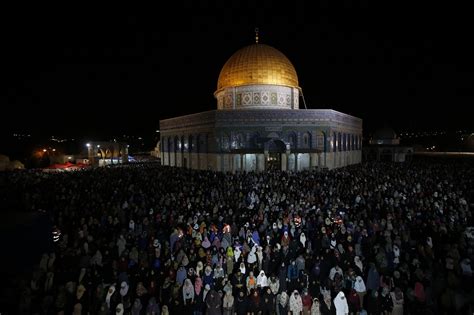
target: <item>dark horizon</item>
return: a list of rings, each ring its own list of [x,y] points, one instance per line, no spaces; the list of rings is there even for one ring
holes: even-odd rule
[[[331,15],[322,4],[320,10],[311,10],[300,4],[294,6],[293,11],[278,11],[286,8],[270,8],[272,3],[265,1],[248,8],[246,15],[230,14],[231,3],[219,10],[202,4],[185,4],[171,23],[164,21],[164,16],[108,15],[93,13],[84,16],[77,12],[60,15],[11,14],[8,18],[12,30],[4,39],[8,63],[5,68],[7,83],[2,98],[7,113],[2,120],[2,136],[20,133],[48,136],[104,137],[127,134],[152,136],[162,119],[216,109],[216,102],[213,96],[220,70],[226,61],[235,51],[254,42],[254,27],[260,28],[260,42],[273,46],[285,54],[295,66],[308,108],[329,108],[363,118],[365,133],[388,124],[396,130],[472,130],[473,124],[469,106],[474,100],[473,86],[474,76],[473,49],[469,42],[472,21],[458,12],[456,16],[444,11],[442,20],[435,14],[420,15],[413,7],[401,16],[369,13],[367,4],[360,10],[340,10]],[[389,11],[389,6],[374,9]]]

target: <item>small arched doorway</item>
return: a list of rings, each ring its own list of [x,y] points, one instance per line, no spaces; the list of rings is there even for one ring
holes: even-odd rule
[[[265,163],[265,169],[268,170],[281,170],[282,168],[282,158],[281,160],[282,153],[286,153],[286,145],[282,140],[276,139],[271,139],[273,140],[268,141],[266,145],[268,152]]]

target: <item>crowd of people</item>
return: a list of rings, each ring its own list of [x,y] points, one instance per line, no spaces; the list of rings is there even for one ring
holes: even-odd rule
[[[2,174],[8,193],[5,197],[22,200],[22,207],[50,215],[55,227],[51,239],[55,249],[43,254],[22,288],[18,301],[18,314],[280,314],[472,314],[473,296],[474,222],[472,212],[474,192],[474,169],[471,164],[459,162],[413,162],[403,164],[383,163],[364,164],[328,171],[239,173],[233,174],[165,167],[155,164],[143,164],[108,167],[57,174],[26,171]]]

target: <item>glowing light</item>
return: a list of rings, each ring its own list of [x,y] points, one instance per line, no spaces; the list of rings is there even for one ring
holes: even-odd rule
[[[88,143],[85,145],[89,148],[91,145],[92,144]]]
[[[43,149],[43,152],[46,152],[47,150],[48,149]]]

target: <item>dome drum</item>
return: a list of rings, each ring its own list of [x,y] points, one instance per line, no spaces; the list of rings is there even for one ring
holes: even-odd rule
[[[243,85],[245,86],[230,87],[217,92],[215,95],[218,105],[218,109],[299,109],[299,88],[275,85]]]

